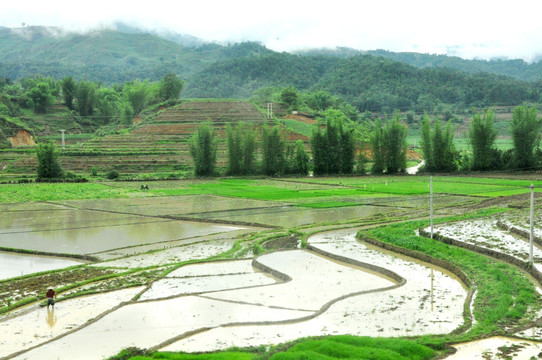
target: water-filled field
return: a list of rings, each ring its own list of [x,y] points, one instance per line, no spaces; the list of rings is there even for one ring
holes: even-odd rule
[[[383,337],[444,336],[460,329],[467,332],[472,327],[467,310],[474,306],[466,283],[453,273],[438,266],[361,242],[356,237],[357,230],[413,219],[427,218],[428,198],[425,177],[418,183],[411,179],[346,178],[334,183],[328,178],[287,181],[202,181],[175,186],[174,182],[151,184],[152,192],[139,192],[135,183],[115,190],[123,198],[87,199],[81,194],[52,202],[3,204],[0,222],[0,248],[26,250],[28,254],[0,253],[0,330],[4,335],[0,341],[0,358],[31,359],[55,358],[104,359],[130,346],[167,351],[204,352],[244,346],[270,346],[304,337],[346,334]],[[455,177],[440,185],[452,192],[435,195],[435,209],[439,217],[476,210],[482,200],[494,197],[482,193],[512,193],[522,190],[523,183],[488,179],[471,182]],[[437,231],[460,241],[490,247],[525,260],[525,240],[493,228],[490,220],[465,220],[439,225]],[[44,307],[43,293],[49,285],[60,292],[54,310]],[[540,338],[536,327],[514,335],[536,340]],[[92,256],[84,260],[61,256]]]
[[[134,247],[196,237],[235,230],[237,227],[197,222],[180,221],[154,217],[92,210],[84,210],[63,206],[51,205],[47,211],[9,211],[10,206],[6,206],[7,210],[0,219],[0,247],[15,248],[55,253],[88,255],[128,247]]]
[[[365,255],[359,255],[357,259],[378,264],[396,263],[391,270],[407,277],[407,284],[400,283],[374,271],[367,271],[361,266],[336,262],[304,250],[278,251],[259,257],[250,266],[247,260],[183,266],[147,288],[134,288],[133,293],[116,292],[64,301],[58,304],[54,312],[54,320],[48,322],[52,314],[44,309],[33,309],[4,323],[7,329],[13,321],[24,328],[9,335],[9,344],[28,343],[24,338],[35,324],[46,322],[53,329],[60,327],[68,321],[75,327],[82,326],[81,321],[77,325],[73,311],[97,303],[103,305],[107,302],[113,311],[91,324],[52,342],[44,342],[51,337],[43,337],[44,344],[24,353],[21,357],[31,359],[60,353],[81,358],[100,359],[113,354],[128,346],[160,347],[193,351],[205,351],[233,345],[241,346],[272,343],[296,338],[303,334],[321,335],[342,333],[369,334],[377,330],[397,335],[442,332],[447,332],[461,324],[466,291],[460,282],[438,269],[433,269],[406,259],[395,259],[390,255],[371,251]],[[357,244],[351,232],[334,234],[343,243],[335,252],[348,251]],[[258,263],[287,276],[291,280],[275,278],[258,269]],[[140,290],[142,296],[116,309],[120,296],[132,296]],[[11,345],[1,356],[29,348]],[[31,340],[33,345],[40,343],[40,338]],[[113,332],[115,337],[105,336]],[[89,305],[81,304],[87,299]],[[55,336],[57,330],[50,330]],[[374,301],[376,295],[380,300]]]

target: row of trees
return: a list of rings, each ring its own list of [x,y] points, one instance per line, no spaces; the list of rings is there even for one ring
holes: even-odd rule
[[[495,114],[491,109],[473,115],[469,135],[472,152],[470,156],[463,156],[454,148],[453,131],[449,121],[444,130],[438,118],[433,123],[426,114],[420,127],[421,139],[421,149],[425,163],[423,170],[430,172],[452,172],[460,170],[532,169],[542,164],[542,153],[539,148],[541,137],[542,119],[537,119],[536,108],[522,106],[514,109],[511,125],[513,148],[504,152],[495,147],[496,131],[493,125]],[[272,176],[287,174],[308,175],[310,162],[302,141],[298,140],[295,144],[286,144],[278,127],[263,127],[261,142],[261,165],[256,162],[258,135],[254,129],[245,124],[227,127],[227,175],[246,175],[261,174]],[[365,173],[365,156],[360,151],[356,168],[355,154],[356,150],[354,131],[349,126],[349,119],[340,111],[328,110],[325,129],[315,127],[311,140],[314,175]],[[370,136],[370,148],[373,160],[372,173],[377,174],[385,173],[390,174],[406,171],[407,128],[401,121],[400,114],[396,115],[384,125],[378,119]],[[207,123],[198,127],[189,144],[196,176],[215,176],[218,144],[213,127]],[[37,147],[38,169],[38,179],[59,178],[64,177],[52,143],[43,143]]]
[[[258,136],[254,130],[245,125],[227,128],[228,175],[247,175],[259,173],[273,176],[287,174],[305,175],[309,173],[309,164],[315,175],[325,175],[365,173],[366,158],[362,151],[363,145],[355,135],[355,123],[351,122],[345,114],[337,110],[329,109],[326,113],[326,123],[325,128],[318,126],[314,128],[310,142],[312,150],[312,165],[301,141],[294,144],[286,144],[282,138],[278,127],[263,129],[261,143],[261,167],[256,163],[257,141]],[[480,171],[514,169],[533,169],[542,165],[542,152],[539,148],[541,137],[542,119],[537,119],[537,112],[535,108],[523,106],[514,108],[511,129],[513,148],[504,151],[497,148],[495,144],[497,132],[494,127],[495,115],[494,111],[489,109],[474,114],[469,129],[469,143],[472,151],[465,153],[458,152],[454,144],[454,129],[449,120],[444,127],[437,117],[433,122],[426,114],[420,125],[420,146],[424,162],[421,171],[432,172]],[[406,171],[407,147],[407,128],[398,112],[383,124],[380,120],[376,121],[369,136],[369,147],[373,163],[371,172],[375,174],[389,174],[400,173]],[[190,143],[190,149],[195,165],[195,174],[199,176],[215,175],[217,142],[212,127],[207,124],[200,127]],[[356,149],[360,150],[356,161]]]
[[[537,168],[542,165],[542,153],[539,148],[541,138],[542,120],[537,118],[537,109],[533,107],[519,106],[514,109],[510,129],[513,145],[512,149],[502,150],[497,148],[495,142],[497,135],[497,131],[494,126],[495,114],[493,110],[489,109],[474,114],[469,129],[469,142],[472,152],[462,155],[454,146],[453,137],[454,131],[449,121],[444,130],[438,118],[432,123],[426,115],[421,123],[421,149],[425,163],[424,170],[430,172],[480,171],[505,170],[510,169],[525,170]]]
[[[256,164],[257,140],[257,135],[254,129],[245,124],[239,124],[234,127],[227,126],[227,167],[226,174],[234,176],[243,175],[251,175],[259,173],[270,176],[289,174],[307,175],[309,171],[309,159],[301,140],[292,145],[286,145],[277,126],[272,128],[264,127],[262,133],[261,164]],[[210,124],[206,123],[199,126],[190,140],[189,147],[194,163],[194,172],[196,176],[216,176],[216,166],[218,142],[213,128]]]
[[[341,111],[331,110],[326,113],[327,117],[325,131],[318,127],[313,131],[311,143],[313,158],[313,167],[314,175],[335,174],[352,174],[354,170],[355,158],[355,145],[352,130],[346,127],[347,121],[346,117]]]
[[[392,121],[388,121],[384,127],[379,119],[377,120],[375,128],[370,138],[370,143],[373,156],[373,162],[372,173],[379,174],[383,172],[392,174],[406,171],[406,161],[407,145],[406,140],[407,130],[405,125],[400,122],[399,115],[395,115]]]
[[[287,143],[284,139],[279,127],[275,126],[271,128],[264,126],[260,138],[256,130],[245,124],[239,124],[235,126],[227,126],[226,131],[227,162],[226,169],[226,175],[246,175],[261,174],[272,176],[288,174],[308,175],[311,165],[315,175],[334,174],[351,174],[355,171],[364,172],[364,165],[365,157],[361,154],[356,168],[355,154],[357,141],[355,128],[360,125],[353,122],[340,110],[328,109],[325,113],[326,125],[324,129],[316,125],[311,138],[312,158],[312,166],[303,142],[299,140],[294,143]],[[211,176],[216,174],[216,156],[218,144],[213,127],[207,123],[198,127],[196,132],[190,140],[190,153],[194,162],[195,176]],[[261,143],[260,152],[261,161],[257,163],[258,143]]]

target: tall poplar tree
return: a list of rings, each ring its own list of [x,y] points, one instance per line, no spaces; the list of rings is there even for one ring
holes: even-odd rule
[[[386,125],[384,133],[384,143],[386,155],[386,173],[391,174],[406,171],[406,163],[407,143],[406,139],[407,135],[407,127],[401,123],[398,116],[395,116],[393,120],[388,122]]]
[[[375,127],[370,138],[370,145],[372,153],[373,160],[373,164],[371,172],[375,174],[380,174],[385,170],[386,166],[385,158],[384,139],[384,131],[381,120],[377,119],[375,123]]]
[[[229,175],[242,175],[251,174],[254,170],[254,163],[256,146],[255,135],[254,131],[250,129],[247,125],[239,124],[232,128],[229,123],[226,128],[227,134],[228,164],[227,173]]]
[[[352,174],[354,165],[355,150],[352,130],[345,125],[348,120],[345,114],[338,110],[328,109],[326,112],[326,128],[322,131],[319,127],[315,127],[312,134],[311,143],[314,166],[313,170],[315,175],[331,174]]]
[[[424,167],[426,171],[435,172],[452,172],[457,170],[457,159],[459,155],[455,148],[453,141],[453,129],[449,120],[444,131],[439,120],[435,119],[433,130],[431,132],[431,125],[427,114],[421,124],[421,144],[423,156],[425,163]]]
[[[511,127],[512,136],[514,147],[514,163],[517,168],[527,169],[536,165],[537,160],[535,157],[536,150],[538,149],[540,141],[540,134],[542,123],[542,119],[537,119],[537,109],[533,107],[519,106],[514,109]]]
[[[379,119],[375,124],[375,128],[371,137],[370,142],[374,162],[372,172],[378,174],[384,172],[391,174],[400,172],[406,170],[406,153],[407,149],[406,136],[407,131],[406,126],[399,121],[399,115],[396,115],[393,120],[387,122],[384,127]]]
[[[472,170],[489,170],[492,166],[494,150],[494,143],[497,135],[497,131],[493,126],[495,115],[494,111],[487,109],[481,114],[476,112],[473,116],[469,130],[469,138],[473,153],[472,166]]]
[[[263,154],[262,165],[262,171],[265,175],[276,176],[283,174],[285,169],[284,142],[281,138],[277,125],[270,130],[265,126],[263,130],[263,145],[262,150]]]
[[[196,132],[189,141],[189,150],[194,162],[194,171],[196,176],[210,176],[214,175],[216,164],[217,143],[213,127],[208,123],[204,123],[198,127]]]
[[[227,124],[226,130],[227,134],[227,155],[228,159],[227,174],[230,175],[238,175],[242,174],[242,168],[243,156],[241,144],[241,136],[240,132],[237,127],[235,131],[230,124]]]

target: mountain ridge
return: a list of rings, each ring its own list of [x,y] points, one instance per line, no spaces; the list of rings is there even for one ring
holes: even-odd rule
[[[199,71],[207,65],[228,58],[250,56],[261,54],[278,53],[257,42],[247,42],[224,45],[204,41],[193,36],[166,30],[151,30],[116,22],[113,27],[91,30],[80,33],[55,27],[30,26],[19,28],[0,28],[0,75],[14,79],[30,75],[28,71],[21,71],[21,65],[27,65],[34,69],[42,65],[46,70],[54,64],[60,64],[69,68],[86,67],[98,64],[114,68],[119,71],[118,67],[126,66],[127,72],[137,74],[143,72],[137,68],[164,67],[183,76]],[[419,68],[432,67],[445,67],[470,73],[484,72],[511,77],[518,80],[534,82],[542,80],[542,61],[528,63],[520,59],[469,60],[454,56],[405,52],[394,52],[380,49],[374,50],[360,50],[342,47],[331,49],[325,48],[293,52],[290,53],[303,56],[325,56],[341,58],[363,55],[373,55],[412,65]],[[248,52],[236,52],[231,50],[244,49]],[[19,67],[19,71],[13,71],[14,67]],[[50,76],[56,76],[53,70]]]

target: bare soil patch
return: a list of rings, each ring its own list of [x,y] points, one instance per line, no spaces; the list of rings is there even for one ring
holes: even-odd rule
[[[300,241],[299,237],[295,236],[285,236],[276,238],[266,242],[262,245],[264,249],[268,250],[297,249]]]
[[[9,299],[16,301],[23,297],[34,294],[40,299],[44,299],[45,293],[49,287],[55,289],[68,284],[72,284],[95,278],[113,273],[113,270],[98,268],[79,268],[70,270],[55,272],[47,274],[25,278],[19,280],[5,281],[0,284],[0,307],[7,305]]]

